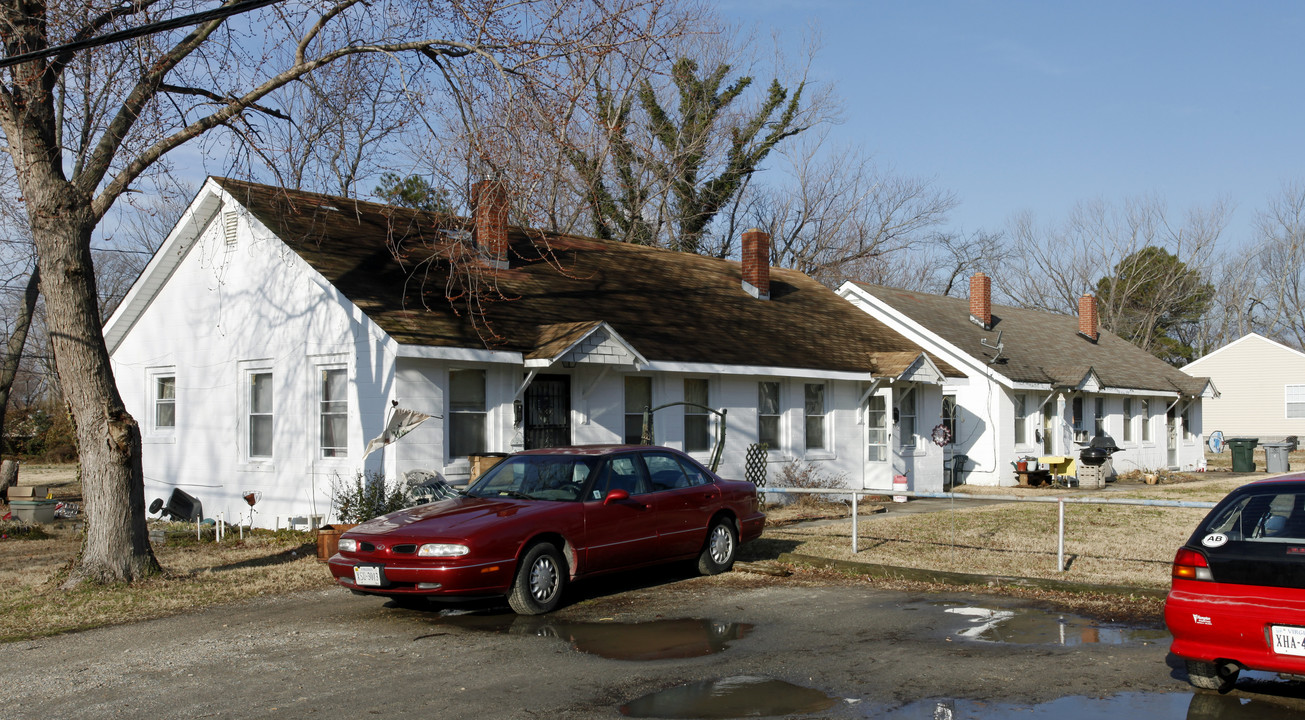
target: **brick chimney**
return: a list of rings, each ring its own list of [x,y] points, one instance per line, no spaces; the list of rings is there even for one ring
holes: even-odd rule
[[[971,277],[970,286],[970,320],[986,329],[992,329],[991,299],[991,279],[982,272],[977,272]]]
[[[758,229],[754,228],[742,232],[742,288],[755,298],[766,300],[770,299],[770,269],[769,265],[770,243],[770,235]]]
[[[1078,306],[1079,320],[1079,334],[1095,343],[1099,339],[1097,305],[1095,296],[1085,293],[1079,300]]]
[[[486,265],[505,270],[508,266],[507,202],[507,192],[504,182],[497,180],[481,180],[472,185],[472,202],[474,209],[474,235],[476,244]]]

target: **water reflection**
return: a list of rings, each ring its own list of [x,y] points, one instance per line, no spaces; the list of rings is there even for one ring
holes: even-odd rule
[[[964,619],[967,626],[955,633],[959,636],[981,641],[1020,644],[1056,644],[1070,646],[1089,644],[1153,644],[1167,642],[1170,637],[1165,630],[1145,628],[1102,622],[1070,614],[1048,612],[1030,609],[997,609],[963,606],[945,608],[944,613]]]
[[[778,680],[752,676],[737,676],[686,684],[643,696],[621,706],[620,711],[624,716],[644,718],[701,718],[706,719],[775,716],[812,713],[826,710],[834,706],[836,699],[818,691]]]
[[[750,624],[691,618],[660,620],[636,623],[594,622],[573,622],[558,620],[545,616],[518,616],[510,614],[475,614],[444,614],[435,619],[435,624],[479,631],[558,638],[568,642],[575,650],[611,659],[633,661],[694,658],[721,652],[733,641],[745,638],[754,627]]]
[[[1300,699],[1272,697],[1250,697],[1200,692],[1196,693],[1178,692],[1174,693],[1123,693],[1102,697],[1070,696],[1035,705],[1025,705],[956,699],[918,701],[889,712],[868,708],[864,717],[885,718],[889,720],[1004,720],[1008,719],[1101,720],[1118,720],[1122,718],[1145,718],[1149,720],[1301,720],[1305,715],[1305,704]]]

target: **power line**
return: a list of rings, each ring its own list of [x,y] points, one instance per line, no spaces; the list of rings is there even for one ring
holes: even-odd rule
[[[246,0],[229,6],[152,23],[111,33],[99,37],[74,42],[41,50],[0,59],[0,69],[32,60],[49,57],[69,51],[73,51],[110,44],[168,30],[195,25],[215,19],[224,18],[280,2],[282,0]]]

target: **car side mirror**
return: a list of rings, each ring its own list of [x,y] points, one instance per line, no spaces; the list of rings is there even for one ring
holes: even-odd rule
[[[628,499],[630,496],[627,490],[617,488],[609,491],[603,500],[603,504],[606,505],[615,502]]]

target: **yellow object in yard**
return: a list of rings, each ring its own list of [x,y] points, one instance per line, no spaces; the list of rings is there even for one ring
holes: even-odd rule
[[[1038,458],[1039,462],[1047,466],[1052,474],[1056,476],[1076,475],[1076,462],[1074,456],[1043,456]]]

